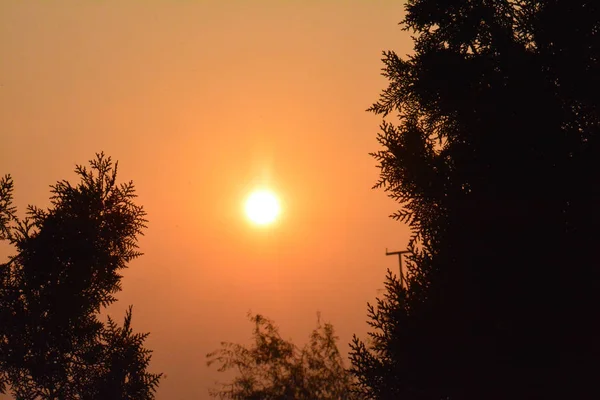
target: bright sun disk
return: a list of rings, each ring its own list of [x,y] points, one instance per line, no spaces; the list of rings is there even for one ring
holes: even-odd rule
[[[259,225],[266,225],[274,222],[278,215],[279,215],[280,209],[279,203],[277,197],[271,192],[267,190],[259,190],[252,193],[248,198],[245,204],[245,209],[247,217],[253,222]]]

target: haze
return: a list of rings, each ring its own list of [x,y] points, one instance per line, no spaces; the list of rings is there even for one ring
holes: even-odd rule
[[[395,49],[400,55],[410,51],[409,35],[398,26],[403,14],[401,1],[33,1],[4,1],[0,5],[0,173],[14,176],[16,201],[22,216],[26,204],[48,205],[49,185],[61,179],[72,179],[74,164],[85,164],[100,150],[119,161],[120,181],[133,180],[150,222],[139,246],[144,254],[126,270],[119,302],[110,310],[120,321],[129,303],[134,305],[134,329],[152,332],[146,344],[154,353],[150,370],[167,373],[157,393],[157,399],[205,399],[220,373],[206,367],[205,353],[216,349],[221,341],[248,342],[252,330],[246,312],[262,313],[277,322],[283,335],[302,345],[316,322],[317,311],[336,328],[344,352],[353,333],[366,334],[366,301],[374,301],[388,267],[397,273],[397,258],[385,256],[385,248],[402,249],[409,235],[405,227],[387,217],[398,205],[371,188],[378,178],[376,163],[367,153],[376,150],[379,118],[365,111],[386,85],[380,74],[382,50]],[[266,183],[282,199],[286,212],[270,229],[257,229],[243,217],[243,202],[254,185]]]

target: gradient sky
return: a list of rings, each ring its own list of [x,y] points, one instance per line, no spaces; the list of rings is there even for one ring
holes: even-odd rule
[[[385,256],[385,248],[399,249],[407,245],[408,229],[387,217],[398,207],[383,192],[370,189],[379,176],[375,161],[367,153],[378,149],[376,138],[380,117],[365,112],[387,83],[380,75],[382,50],[393,49],[403,56],[411,50],[410,36],[397,25],[403,14],[403,1],[282,1],[120,0],[102,1],[0,0],[0,174],[12,173],[16,186],[16,203],[22,213],[26,204],[48,205],[49,185],[61,179],[74,179],[74,164],[85,164],[101,150],[120,162],[120,181],[133,180],[150,222],[140,245],[145,254],[126,270],[120,300],[109,312],[120,321],[129,303],[134,305],[134,329],[152,332],[146,344],[154,350],[151,370],[168,374],[158,392],[157,399],[209,399],[207,390],[221,375],[206,365],[205,353],[218,348],[220,340],[248,343],[252,331],[246,312],[261,313],[276,321],[283,336],[303,345],[316,322],[317,311],[336,328],[343,353],[353,334],[366,335],[366,305],[382,287],[387,267],[397,271],[397,258]],[[267,229],[250,225],[242,214],[244,198],[257,183],[270,186],[284,201],[281,221]]]

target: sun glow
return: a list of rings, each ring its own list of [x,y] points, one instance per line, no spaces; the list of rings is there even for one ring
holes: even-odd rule
[[[277,218],[280,212],[280,207],[279,202],[275,194],[267,190],[259,190],[252,192],[246,201],[245,206],[245,211],[248,218],[257,225],[267,225],[273,223]]]

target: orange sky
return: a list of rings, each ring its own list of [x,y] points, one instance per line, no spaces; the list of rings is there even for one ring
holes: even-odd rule
[[[110,311],[120,320],[128,304],[134,304],[134,328],[152,332],[147,344],[155,351],[151,369],[168,375],[159,388],[157,399],[208,399],[207,390],[220,375],[205,365],[205,354],[218,347],[221,340],[247,343],[252,330],[246,312],[262,313],[276,321],[283,335],[302,345],[316,322],[317,310],[336,327],[344,353],[353,333],[366,334],[366,302],[374,299],[388,267],[397,272],[397,258],[385,256],[385,247],[397,249],[407,244],[407,228],[387,217],[397,206],[380,191],[370,190],[379,173],[367,152],[377,150],[376,136],[380,118],[364,111],[376,98],[387,82],[380,76],[381,50],[394,49],[404,56],[411,48],[410,36],[397,25],[403,15],[403,1],[115,0],[31,1],[0,0],[0,174],[11,173],[15,179],[17,204],[22,212],[26,204],[48,205],[49,185],[62,178],[73,178],[74,163],[85,163],[101,150],[120,161],[120,180],[133,180],[151,223],[140,243],[144,255],[126,271],[120,301]],[[267,183],[284,201],[285,212],[275,227],[256,229],[242,216],[242,203],[249,190],[258,183]]]

